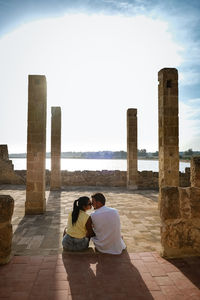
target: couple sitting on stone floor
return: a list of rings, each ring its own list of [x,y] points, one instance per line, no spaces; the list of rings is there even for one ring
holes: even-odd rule
[[[88,248],[90,239],[94,242],[95,249],[99,252],[111,254],[120,254],[126,246],[121,236],[120,225],[120,220],[118,212],[116,209],[105,206],[106,199],[102,193],[97,193],[91,196],[91,202],[88,197],[84,196],[74,201],[73,207],[73,211],[69,213],[67,226],[65,229],[63,235],[63,242],[62,240],[63,249],[67,251],[82,251]],[[94,209],[90,216],[85,212],[91,209],[92,205]]]

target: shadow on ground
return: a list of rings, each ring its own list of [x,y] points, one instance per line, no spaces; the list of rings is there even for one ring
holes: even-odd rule
[[[183,257],[185,258],[168,259],[167,261],[171,264],[175,266],[176,269],[180,271],[182,275],[188,278],[194,285],[200,289],[200,257]],[[179,277],[175,278],[178,281],[180,281],[179,285],[180,284],[181,284],[182,279],[180,274]]]
[[[61,191],[54,191],[50,192],[47,201],[46,211],[44,214],[36,215],[26,215],[22,218],[17,227],[14,233],[13,238],[13,244],[12,246],[14,255],[32,255],[30,254],[39,255],[46,255],[59,253],[58,252],[59,247],[61,253],[62,249],[60,242],[60,223]]]
[[[121,255],[117,256],[102,254],[95,254],[91,255],[87,254],[83,255],[76,255],[63,253],[63,264],[66,270],[72,300],[73,299],[108,299],[143,299],[148,300],[153,299],[140,274],[131,262],[128,252],[124,251]]]

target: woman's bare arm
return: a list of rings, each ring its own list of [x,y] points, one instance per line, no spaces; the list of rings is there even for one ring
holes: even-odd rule
[[[87,235],[87,237],[91,237],[96,235],[95,234],[92,227],[92,221],[91,217],[89,217],[86,223]]]

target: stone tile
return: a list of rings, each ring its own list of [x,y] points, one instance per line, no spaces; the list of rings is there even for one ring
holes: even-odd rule
[[[172,286],[174,284],[172,280],[167,276],[160,276],[158,277],[154,277],[154,279],[157,283],[159,286]]]

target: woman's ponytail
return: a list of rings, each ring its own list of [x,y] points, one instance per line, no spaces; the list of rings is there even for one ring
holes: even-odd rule
[[[72,215],[72,226],[75,222],[76,224],[76,222],[78,218],[80,209],[78,205],[78,199],[74,201]]]
[[[84,196],[74,201],[72,215],[72,225],[76,223],[77,219],[78,219],[79,213],[80,210],[84,210],[84,206],[87,206],[88,204],[89,198],[85,196]]]

